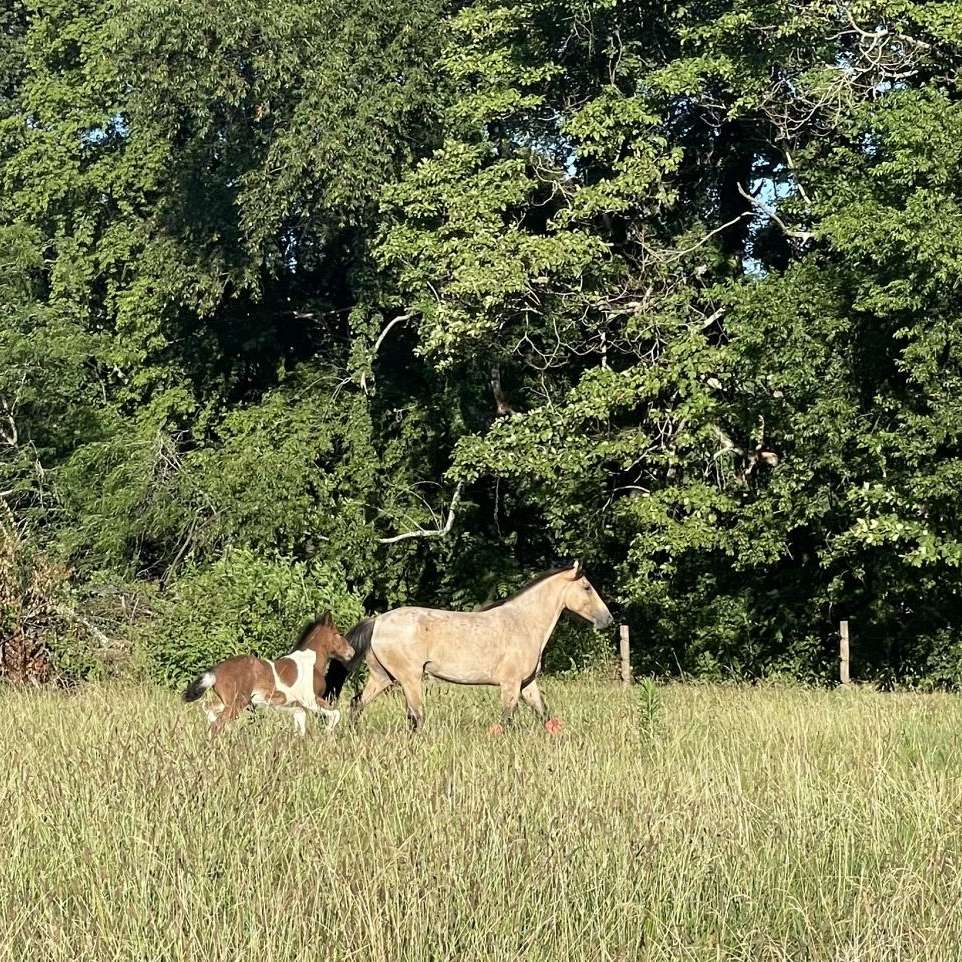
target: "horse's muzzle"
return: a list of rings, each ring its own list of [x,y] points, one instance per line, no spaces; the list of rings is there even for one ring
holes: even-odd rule
[[[610,613],[603,617],[594,621],[594,627],[599,630],[611,627],[614,624],[614,620]]]

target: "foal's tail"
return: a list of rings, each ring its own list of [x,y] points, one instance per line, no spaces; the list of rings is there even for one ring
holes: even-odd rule
[[[355,654],[348,664],[332,658],[326,676],[326,688],[325,699],[331,703],[336,702],[347,679],[356,669],[370,648],[374,628],[375,618],[371,617],[364,619],[352,628],[345,636],[349,644],[354,648]]]
[[[182,697],[185,702],[191,702],[198,699],[210,688],[215,684],[215,676],[213,671],[206,671],[191,682],[183,693]]]

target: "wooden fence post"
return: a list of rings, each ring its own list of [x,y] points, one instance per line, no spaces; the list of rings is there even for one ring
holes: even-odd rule
[[[629,642],[629,626],[624,624],[619,628],[620,642],[620,666],[621,682],[624,687],[628,687],[631,683],[630,653]]]
[[[850,678],[850,658],[849,635],[849,624],[847,620],[840,621],[840,678],[841,684],[845,685],[849,684]]]

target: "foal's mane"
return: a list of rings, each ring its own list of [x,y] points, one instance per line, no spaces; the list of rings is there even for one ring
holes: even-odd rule
[[[508,602],[512,601],[547,579],[562,572],[573,570],[569,564],[561,567],[544,571],[531,580],[515,593],[505,598],[488,603],[480,607],[477,611],[488,611],[502,606]]]
[[[315,629],[325,621],[325,617],[318,617],[304,625],[299,634],[293,649],[295,651],[302,650],[313,633]]]

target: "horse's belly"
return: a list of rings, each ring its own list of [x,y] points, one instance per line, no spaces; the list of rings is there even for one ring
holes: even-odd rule
[[[425,665],[425,672],[431,677],[448,682],[469,685],[496,685],[501,683],[494,676],[494,672],[490,668],[479,666],[473,669],[461,667],[457,668],[447,668],[441,663],[430,661]]]
[[[463,645],[433,645],[423,669],[428,675],[448,682],[471,685],[500,685],[503,663],[503,659],[498,652],[478,646],[472,650]]]

